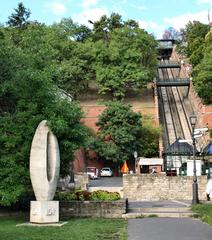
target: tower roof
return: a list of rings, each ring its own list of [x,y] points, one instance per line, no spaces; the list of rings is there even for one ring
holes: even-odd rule
[[[164,155],[172,155],[176,156],[180,155],[189,156],[193,154],[193,146],[188,143],[184,142],[181,143],[179,140],[181,140],[181,138],[178,138],[175,142],[168,147],[164,153]],[[196,154],[198,152],[196,148],[195,150]]]

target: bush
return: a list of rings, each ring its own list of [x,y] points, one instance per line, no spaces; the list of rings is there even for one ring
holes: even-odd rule
[[[77,198],[76,200],[85,201],[91,200],[90,199],[91,193],[87,191],[83,190],[85,191],[79,191],[75,192],[75,194]]]
[[[77,197],[75,193],[73,192],[59,192],[55,194],[55,199],[58,200],[62,200],[66,201],[77,200]]]
[[[100,190],[96,191],[95,191],[91,193],[91,200],[95,200],[99,201],[97,200],[108,201],[115,201],[120,199],[120,194],[117,192],[111,192]]]
[[[55,198],[56,199],[62,201],[87,201],[91,200],[96,201],[115,201],[120,199],[121,198],[119,193],[117,192],[111,192],[100,190],[92,192],[87,191],[77,190],[78,191],[70,192],[60,192],[56,193]]]

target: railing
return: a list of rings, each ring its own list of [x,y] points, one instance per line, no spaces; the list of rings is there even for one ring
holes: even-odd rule
[[[158,68],[181,68],[181,64],[177,61],[170,61],[168,62],[161,62],[158,64]]]
[[[164,79],[156,78],[156,85],[159,86],[190,86],[190,79],[186,78],[178,78],[168,79]]]

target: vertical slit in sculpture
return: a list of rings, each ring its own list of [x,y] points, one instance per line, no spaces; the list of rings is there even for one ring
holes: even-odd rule
[[[47,178],[49,182],[52,180],[53,174],[52,168],[53,162],[52,163],[53,159],[51,153],[51,134],[52,133],[48,132],[47,137],[47,142],[46,153],[46,157],[47,169],[46,167],[47,173]]]

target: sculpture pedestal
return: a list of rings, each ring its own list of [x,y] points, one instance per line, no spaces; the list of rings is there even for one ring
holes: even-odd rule
[[[59,201],[31,201],[30,206],[30,222],[33,223],[54,223],[59,222]]]

